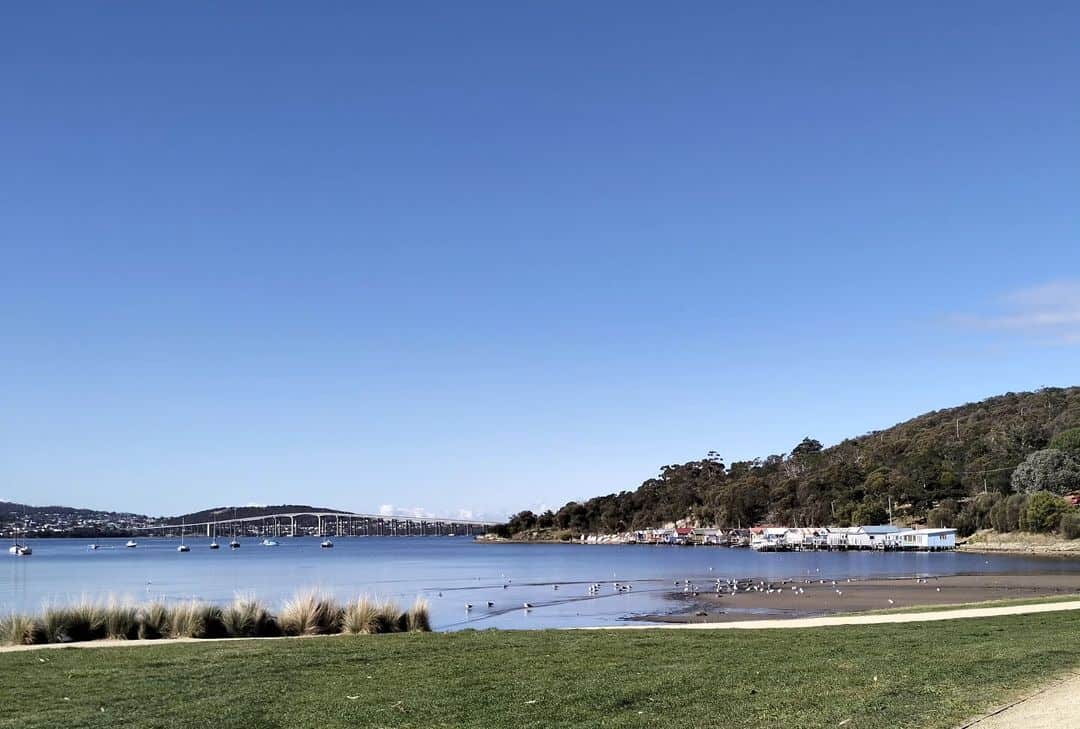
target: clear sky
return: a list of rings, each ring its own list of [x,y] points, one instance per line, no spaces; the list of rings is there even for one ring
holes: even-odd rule
[[[1080,6],[1074,3],[735,3],[87,2],[10,4],[0,31],[0,499],[170,513],[224,504],[300,502],[366,511],[411,509],[497,515],[635,487],[662,466],[718,451],[730,460],[785,452],[806,434],[830,443],[934,409],[1009,391],[1080,383]]]

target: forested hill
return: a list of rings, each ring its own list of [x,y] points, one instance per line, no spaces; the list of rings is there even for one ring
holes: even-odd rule
[[[182,519],[190,523],[205,522],[234,518],[245,518],[271,516],[275,514],[305,512],[346,513],[341,510],[303,505],[284,504],[284,505],[231,507],[227,506],[209,509],[168,518],[171,523]]]
[[[827,449],[809,436],[787,453],[727,464],[717,452],[711,452],[702,460],[661,467],[659,475],[644,482],[638,489],[567,504],[557,512],[536,515],[526,511],[514,516],[502,530],[508,534],[539,529],[549,533],[615,532],[658,526],[679,520],[729,527],[768,524],[808,526],[882,522],[891,500],[898,521],[952,523],[965,532],[984,526],[995,503],[1012,490],[1012,471],[1030,455],[1048,447],[1053,439],[1069,436],[1075,446],[1077,432],[1065,434],[1080,425],[1080,386],[1002,395],[975,403],[928,413],[892,427],[845,440]],[[1080,476],[1080,471],[1058,472],[1059,492]]]

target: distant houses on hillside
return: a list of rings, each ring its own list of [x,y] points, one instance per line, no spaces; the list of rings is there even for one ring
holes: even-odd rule
[[[904,528],[888,525],[862,525],[850,527],[777,527],[765,526],[748,529],[733,529],[676,527],[640,530],[622,534],[581,536],[580,542],[586,544],[645,544],[660,545],[749,547],[757,551],[864,550],[897,551],[939,551],[955,549],[957,529]]]

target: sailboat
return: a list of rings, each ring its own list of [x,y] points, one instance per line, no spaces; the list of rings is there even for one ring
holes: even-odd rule
[[[231,525],[232,531],[232,538],[229,543],[229,547],[234,550],[239,548],[241,544],[236,535],[236,523],[234,520]],[[235,507],[233,510],[233,517],[235,521]]]
[[[213,539],[209,545],[209,549],[216,550],[220,548],[220,546],[216,540],[216,520],[213,526]]]
[[[18,528],[16,527],[14,531],[12,546],[9,549],[9,554],[16,556],[30,556],[32,553],[32,549],[27,545],[20,544],[18,540]]]
[[[184,541],[184,536],[185,524],[182,520],[181,539],[181,544],[177,548],[177,552],[190,552],[190,547],[186,545]]]

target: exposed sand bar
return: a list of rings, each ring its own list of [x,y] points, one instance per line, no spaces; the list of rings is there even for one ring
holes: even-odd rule
[[[756,591],[719,595],[712,594],[710,585],[699,584],[699,595],[695,597],[680,594],[673,597],[686,601],[687,609],[680,614],[640,616],[642,620],[666,623],[707,623],[815,617],[868,611],[1034,598],[1080,596],[1080,572],[1047,574],[989,574],[897,579],[872,579],[860,581],[832,580],[795,580],[784,584],[774,580],[772,593]]]

